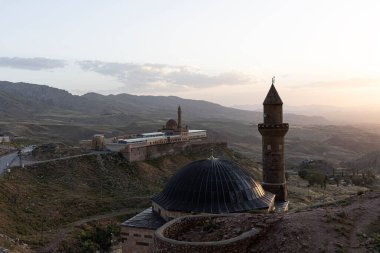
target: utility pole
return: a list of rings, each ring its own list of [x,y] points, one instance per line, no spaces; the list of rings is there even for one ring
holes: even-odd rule
[[[101,186],[100,184],[101,188],[101,197],[100,195],[101,202],[103,199],[103,181],[101,181]]]
[[[20,167],[22,167],[22,152],[20,148],[17,153],[18,157],[19,157]]]
[[[41,222],[41,243],[43,246],[44,238],[44,233],[43,235],[44,231],[44,220],[42,217]]]

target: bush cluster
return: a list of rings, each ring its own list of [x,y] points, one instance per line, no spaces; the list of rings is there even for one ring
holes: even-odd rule
[[[303,179],[307,180],[310,186],[314,186],[316,184],[322,186],[320,187],[326,189],[327,177],[325,174],[312,170],[304,169],[306,170],[300,170],[298,173],[299,176]]]

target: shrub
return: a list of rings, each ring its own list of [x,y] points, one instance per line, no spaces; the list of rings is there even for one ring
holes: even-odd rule
[[[325,174],[316,171],[310,170],[300,170],[298,173],[299,176],[303,179],[307,180],[310,186],[312,186],[316,184],[320,185],[322,187],[326,188],[326,186],[327,178]]]
[[[206,232],[212,232],[216,227],[216,221],[214,219],[210,218],[210,219],[205,220],[202,225],[202,230]]]

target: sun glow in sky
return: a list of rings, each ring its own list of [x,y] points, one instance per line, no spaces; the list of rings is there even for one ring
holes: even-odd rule
[[[344,106],[380,105],[380,35],[379,31],[380,17],[380,0],[353,0],[310,0],[226,1],[218,0],[200,1],[139,0],[134,1],[116,0],[104,1],[100,0],[64,1],[36,0],[0,0],[0,80],[29,82],[61,88],[77,94],[93,91],[105,94],[124,92],[134,94],[175,95],[187,98],[210,100],[224,105],[261,103],[270,85],[272,76],[276,75],[276,86],[285,102],[292,105],[317,104]]]

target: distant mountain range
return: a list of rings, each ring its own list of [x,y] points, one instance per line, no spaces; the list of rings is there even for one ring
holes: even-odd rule
[[[135,120],[155,119],[155,120],[172,118],[176,117],[177,106],[181,105],[184,117],[188,121],[211,120],[228,120],[257,123],[262,121],[262,113],[253,111],[236,109],[222,106],[218,104],[200,100],[183,99],[179,97],[171,96],[139,96],[127,94],[109,95],[106,96],[94,93],[88,93],[81,96],[73,95],[64,90],[50,87],[45,85],[40,85],[25,83],[16,83],[0,81],[0,116],[2,120],[11,121],[53,122],[65,124],[70,123],[95,124],[124,124],[133,122]],[[330,122],[322,117],[315,117],[292,114],[285,114],[285,120],[290,123],[303,125],[312,124],[327,124]]]
[[[323,105],[315,105],[293,106],[285,104],[283,109],[289,113],[302,115],[307,116],[318,116],[323,117],[333,123],[338,124],[342,124],[371,123],[380,124],[380,108],[375,106],[368,106],[346,107]],[[245,104],[243,105],[234,105],[230,107],[243,110],[258,111],[262,111],[262,105],[258,104]]]
[[[207,129],[210,142],[219,141],[227,142],[228,146],[260,162],[262,149],[261,143],[261,136],[257,129],[257,124],[263,120],[262,112],[236,109],[201,100],[184,99],[173,96],[139,96],[127,94],[111,95],[102,95],[94,93],[89,93],[81,96],[73,95],[66,91],[42,85],[23,83],[0,82],[0,134],[16,135],[23,137],[22,142],[35,144],[39,143],[62,142],[69,144],[77,145],[79,140],[91,138],[94,133],[102,133],[109,137],[133,133],[155,131],[162,127],[168,119],[177,117],[177,107],[181,104],[183,123],[189,125],[191,129]],[[284,120],[290,124],[290,130],[286,137],[286,161],[289,166],[297,165],[304,159],[325,160],[335,163],[361,157],[364,153],[380,150],[380,131],[377,126],[358,126],[334,125],[323,117],[316,117],[285,113]]]

